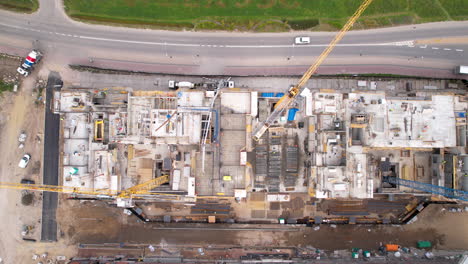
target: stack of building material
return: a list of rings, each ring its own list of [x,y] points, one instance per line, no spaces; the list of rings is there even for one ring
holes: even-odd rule
[[[201,200],[201,201],[196,203],[195,206],[191,207],[191,214],[194,215],[229,215],[231,210],[230,204],[221,203],[209,201],[205,201]]]
[[[267,181],[268,191],[271,192],[279,192],[279,188],[281,171],[281,165],[282,161],[281,152],[277,151],[270,151],[268,157],[268,172]]]
[[[256,158],[255,161],[255,185],[254,183],[255,188],[265,188],[265,179],[267,176],[267,157],[268,159],[267,146],[265,145],[257,145],[255,149]]]
[[[296,185],[296,181],[298,176],[298,164],[299,160],[298,153],[299,150],[297,146],[287,146],[286,149],[286,174],[284,178],[284,186],[287,187],[292,187]]]

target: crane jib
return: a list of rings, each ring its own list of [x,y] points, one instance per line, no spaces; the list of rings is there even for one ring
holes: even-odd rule
[[[332,51],[338,42],[343,38],[346,33],[354,24],[361,15],[371,3],[374,0],[364,0],[359,7],[339,32],[320,55],[317,59],[302,76],[297,85],[294,86],[289,89],[287,94],[284,95],[276,105],[274,110],[267,119],[257,126],[253,134],[253,139],[258,141],[266,131],[270,125],[267,124],[271,124],[278,120],[282,112],[289,107],[289,106],[294,100],[302,91],[304,86],[311,77],[317,70],[318,68],[328,56]],[[290,99],[287,104],[279,104],[286,100],[286,98]]]

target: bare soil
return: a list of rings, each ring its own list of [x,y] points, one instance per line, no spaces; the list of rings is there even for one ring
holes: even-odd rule
[[[165,242],[168,246],[195,245],[223,245],[273,247],[310,246],[326,250],[349,249],[356,247],[376,250],[383,243],[395,243],[408,247],[415,247],[418,240],[427,240],[432,242],[437,249],[445,249],[449,250],[468,249],[468,239],[465,235],[468,230],[468,223],[465,221],[468,213],[450,213],[446,210],[447,206],[437,205],[431,205],[418,216],[418,220],[414,223],[403,226],[382,226],[344,225],[334,228],[323,224],[318,232],[309,227],[300,227],[289,230],[280,229],[276,230],[254,230],[255,226],[249,226],[247,230],[231,230],[240,226],[224,225],[216,225],[215,227],[226,228],[222,230],[203,229],[214,227],[210,225],[188,224],[175,224],[165,225],[153,223],[143,223],[134,216],[123,215],[123,209],[108,206],[101,202],[92,202],[66,201],[60,208],[61,221],[59,222],[61,229],[65,231],[65,238],[73,243],[93,244],[98,243],[143,243],[158,245]],[[276,228],[279,226],[261,225],[262,228]],[[167,229],[167,227],[174,227],[186,229]]]
[[[44,106],[36,100],[39,96],[37,86],[37,73],[35,72],[27,78],[20,79],[15,72],[22,58],[0,56],[0,78],[10,80],[19,81],[20,85],[17,92],[3,92],[0,96],[0,146],[2,153],[0,160],[0,182],[18,183],[24,178],[33,180],[37,183],[42,182],[41,169],[43,150]],[[24,191],[18,190],[0,189],[0,203],[2,224],[0,228],[0,256],[5,263],[38,263],[32,260],[33,254],[41,254],[47,251],[52,259],[59,254],[70,256],[76,252],[76,247],[65,247],[60,243],[40,243],[41,224],[42,194],[35,193],[33,197],[22,199]],[[28,165],[24,170],[18,167],[19,160],[25,153],[29,153],[32,157]],[[19,148],[18,136],[23,129],[27,134],[27,138],[23,148]],[[25,225],[31,228],[26,236],[21,235]],[[22,238],[33,239],[37,242],[27,242]],[[29,204],[24,206],[22,202]]]

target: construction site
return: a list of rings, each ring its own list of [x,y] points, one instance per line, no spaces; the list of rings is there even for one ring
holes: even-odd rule
[[[362,90],[348,93],[326,89],[304,89],[292,108],[281,113],[277,121],[256,141],[252,134],[271,113],[285,93],[261,92],[250,89],[224,88],[209,90],[179,90],[175,92],[145,91],[117,88],[98,90],[82,88],[63,89],[54,93],[54,110],[61,118],[62,165],[61,183],[74,198],[103,199],[121,208],[138,208],[135,213],[149,221],[217,222],[221,223],[259,221],[266,223],[318,223],[332,219],[350,222],[402,223],[400,216],[416,208],[420,203],[440,199],[466,201],[468,158],[466,151],[467,130],[466,113],[468,102],[465,94],[443,94],[429,90],[421,91],[410,97],[393,95],[361,86]],[[165,203],[165,208],[157,208],[157,203]]]
[[[468,263],[466,228],[468,193],[468,100],[466,80],[370,74],[317,75],[319,67],[373,0],[365,0],[297,82],[297,76],[187,75],[116,70],[70,64],[63,74],[47,70],[48,82],[39,79],[32,70],[44,54],[35,50],[24,60],[13,56],[0,59],[12,64],[25,61],[17,72],[25,77],[20,92],[17,85],[5,100],[6,109],[0,108],[0,143],[11,154],[2,159],[0,190],[8,197],[0,201],[5,210],[5,228],[0,231],[6,242],[0,241],[0,263],[5,259],[13,263],[71,263],[76,264],[131,263],[360,263]],[[124,80],[117,85],[110,85],[103,79]],[[296,37],[294,47],[302,42],[310,38]]]
[[[312,226],[314,231],[321,226],[350,225],[401,225],[412,222],[428,207],[446,204],[455,208],[467,201],[468,156],[466,152],[468,99],[460,83],[443,81],[417,82],[410,80],[379,81],[347,80],[349,88],[337,90],[320,88],[322,80],[310,81],[287,110],[280,113],[278,119],[256,140],[254,135],[264,124],[259,120],[267,120],[285,93],[281,92],[260,92],[252,88],[224,88],[226,80],[220,79],[215,89],[180,89],[176,91],[151,91],[117,87],[104,89],[64,88],[54,93],[54,112],[60,116],[61,168],[60,190],[74,200],[98,200],[121,209],[126,218],[158,226],[175,224],[189,228],[204,223],[231,229],[248,224],[280,226]],[[286,259],[296,256],[303,260],[303,256],[284,252],[272,255],[255,250],[236,254],[253,257]],[[81,260],[86,260],[89,254],[104,254],[101,248],[89,244],[80,249]],[[162,256],[168,262],[172,255],[154,245],[149,255]],[[143,247],[126,244],[125,248],[137,256]],[[427,84],[452,87],[443,92],[429,88]],[[186,251],[183,256],[202,254],[195,249]],[[419,84],[412,91],[405,90],[407,83]],[[115,252],[118,247],[110,245],[108,250]]]
[[[290,85],[291,78],[207,77],[158,76],[161,81],[159,87],[91,87],[79,86],[49,77],[46,90],[43,173],[39,174],[41,159],[28,169],[21,183],[1,182],[2,189],[21,189],[22,210],[28,210],[28,205],[42,203],[41,228],[28,216],[38,217],[39,208],[26,212],[16,224],[24,241],[49,243],[60,240],[76,246],[54,252],[32,246],[33,260],[56,258],[56,263],[103,263],[121,260],[125,263],[146,262],[190,263],[218,259],[244,263],[268,260],[303,263],[325,259],[330,262],[361,256],[368,260],[397,260],[402,256],[412,261],[434,261],[444,259],[456,263],[467,241],[458,238],[451,229],[440,235],[438,221],[431,221],[432,217],[461,226],[460,219],[465,215],[468,190],[467,116],[468,100],[465,83],[460,80],[361,77],[339,78],[319,77],[304,81],[301,87]],[[27,129],[19,134],[19,153],[25,147],[29,153],[40,146],[42,132],[37,132],[34,148]],[[175,77],[196,87],[170,88]],[[351,251],[341,250],[352,245],[360,247]],[[347,244],[351,237],[357,237],[358,243]],[[49,132],[47,127],[57,127],[56,131]],[[308,237],[321,238],[311,243]],[[56,183],[50,176],[57,172]],[[24,197],[33,197],[27,204]],[[106,74],[95,74],[98,79]]]

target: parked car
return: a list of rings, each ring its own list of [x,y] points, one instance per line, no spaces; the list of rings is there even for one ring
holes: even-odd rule
[[[18,165],[21,168],[26,168],[26,167],[28,164],[31,158],[31,155],[29,154],[25,154],[21,159]]]
[[[26,179],[22,179],[20,183],[23,184],[35,184],[35,181],[34,180]]]
[[[296,36],[295,41],[294,43],[298,45],[305,44],[310,44],[310,37],[300,36],[301,37],[297,37]]]

